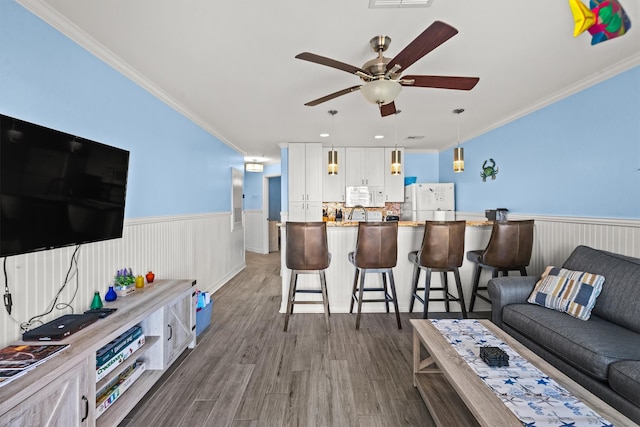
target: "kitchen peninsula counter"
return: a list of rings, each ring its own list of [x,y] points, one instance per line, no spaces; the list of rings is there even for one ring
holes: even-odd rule
[[[331,313],[348,313],[351,297],[355,268],[348,260],[348,253],[355,250],[358,222],[352,221],[339,222],[327,221],[327,234],[331,263],[326,272],[327,288]],[[400,312],[407,312],[410,302],[413,265],[408,259],[408,253],[420,249],[424,232],[424,222],[398,221],[398,259],[396,267],[393,269]],[[490,221],[467,221],[465,236],[465,251],[483,249],[488,243],[492,227]],[[280,313],[285,311],[290,279],[290,270],[286,268],[286,226],[282,223],[281,232],[281,259],[282,297]],[[465,256],[460,272],[465,301],[468,307],[470,301],[474,264],[467,261]],[[319,288],[319,278],[317,274],[303,274],[298,277],[298,289],[311,288]],[[322,312],[322,305],[296,305],[294,312]],[[367,303],[363,305],[363,312],[382,312],[386,309],[383,303]],[[381,286],[382,282],[380,274],[367,274],[366,286]],[[429,306],[429,312],[444,312],[444,302],[432,302]],[[490,311],[490,305],[482,300],[476,300],[476,311]],[[296,300],[317,299],[318,295],[308,294],[297,294]],[[432,286],[436,287],[441,285],[441,275],[436,273],[432,275]],[[453,275],[449,274],[450,293],[456,293]],[[453,302],[450,306],[452,311],[460,311],[459,304]],[[422,304],[418,303],[414,305],[414,312],[422,311]],[[481,277],[481,282],[490,279],[490,274],[485,272]],[[439,297],[443,292],[434,291],[433,295]],[[424,283],[424,273],[421,273],[420,284]]]

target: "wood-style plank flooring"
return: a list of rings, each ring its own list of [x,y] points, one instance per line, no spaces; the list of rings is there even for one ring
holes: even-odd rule
[[[283,332],[284,315],[278,312],[281,298],[280,253],[265,255],[246,253],[247,267],[214,295],[213,315],[210,327],[201,334],[196,348],[186,352],[120,425],[123,426],[360,426],[433,426],[433,422],[412,381],[412,331],[409,320],[420,315],[402,313],[402,331],[397,329],[394,314],[363,314],[360,331],[355,331],[355,315],[335,314],[330,315],[331,334],[327,336],[323,314],[295,314],[290,318],[289,332]]]

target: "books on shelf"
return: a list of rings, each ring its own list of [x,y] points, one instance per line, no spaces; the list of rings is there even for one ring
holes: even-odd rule
[[[145,344],[145,336],[140,331],[140,335],[131,341],[126,341],[127,345],[101,365],[96,367],[96,382],[102,379],[122,363],[138,349]]]
[[[145,364],[141,361],[137,361],[133,363],[117,377],[110,382],[103,388],[96,393],[96,418],[100,416],[103,413],[140,377],[145,370]]]
[[[130,343],[138,338],[142,335],[142,328],[136,325],[125,332],[101,348],[96,353],[96,367],[99,367],[112,358]]]
[[[45,345],[13,345],[0,349],[0,387],[17,378],[56,355],[69,346],[68,344],[56,345],[50,343]]]

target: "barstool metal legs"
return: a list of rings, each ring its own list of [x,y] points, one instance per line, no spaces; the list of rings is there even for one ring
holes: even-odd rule
[[[433,288],[433,290],[443,290],[443,298],[433,299],[435,301],[444,301],[446,312],[450,312],[449,302],[459,302],[463,318],[468,318],[458,267],[450,270],[440,271],[442,275],[442,288]],[[416,299],[423,304],[423,319],[428,319],[428,308],[431,298],[429,297],[431,289],[431,273],[440,270],[423,267],[414,266],[412,289],[412,296],[410,303],[409,312],[413,312],[413,306]],[[448,287],[448,280],[447,273],[453,271],[458,294],[457,298],[450,294]],[[424,291],[424,297],[418,296],[418,291],[424,289],[419,287],[420,270],[424,269],[426,273]]]
[[[293,310],[293,302],[295,293],[295,289],[297,281],[297,276],[298,274],[296,270],[291,270],[291,274],[287,304],[285,315],[284,331],[286,332],[288,328],[289,317]]]
[[[384,302],[386,305],[386,312],[389,313],[389,302],[393,302],[398,328],[402,329],[401,321],[399,311],[397,300],[397,296],[394,278],[392,269],[362,269],[356,268],[354,279],[350,309],[350,313],[353,313],[354,302],[358,302],[356,318],[356,330],[359,330],[361,315],[362,302]],[[367,272],[372,273],[378,273],[382,274],[383,288],[365,288],[365,278]],[[364,300],[364,291],[376,291],[384,293],[384,298],[380,299]],[[358,278],[360,279],[358,284]]]
[[[482,290],[487,290],[487,286],[479,286],[479,282],[481,273],[483,266],[478,264],[474,270],[472,291],[471,296],[469,308],[469,312],[473,312],[474,307],[476,298],[479,298],[491,304],[490,298],[478,292]],[[492,272],[492,278],[497,278],[501,271],[503,276],[508,276],[508,271],[519,271],[521,276],[527,276],[526,267],[522,267],[516,270],[501,270],[497,268],[490,268]]]
[[[314,293],[318,293],[318,290],[296,290],[299,271],[297,270],[292,270],[289,288],[287,304],[285,315],[284,331],[286,332],[288,328],[289,318],[292,313],[293,315],[293,309],[295,302],[295,292]],[[330,328],[329,317],[330,313],[326,283],[326,276],[324,270],[318,271],[320,279],[320,292],[322,296],[322,301],[300,301],[296,303],[321,304],[324,306],[324,314],[327,332],[330,333]]]

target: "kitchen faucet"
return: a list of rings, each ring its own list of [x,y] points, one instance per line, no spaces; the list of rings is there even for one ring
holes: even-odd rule
[[[365,222],[368,222],[368,216],[367,211],[364,206],[360,205],[355,205],[357,206],[352,207],[351,211],[348,217],[348,220],[351,221],[353,216],[353,211],[357,208],[359,208],[363,210],[364,214]]]

